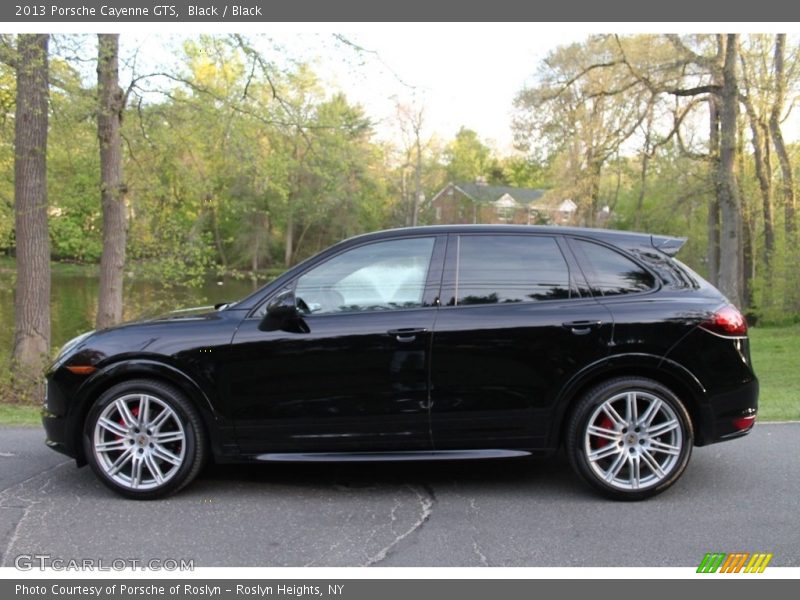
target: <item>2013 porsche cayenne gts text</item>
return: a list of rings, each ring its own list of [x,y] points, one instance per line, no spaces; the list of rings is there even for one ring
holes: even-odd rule
[[[758,384],[751,365],[745,318],[721,293],[674,257],[685,240],[666,236],[574,228],[478,225],[421,227],[379,232],[348,239],[309,259],[239,302],[83,334],[64,346],[48,373],[43,419],[49,446],[89,465],[104,484],[125,496],[149,500],[178,491],[192,480],[207,461],[357,461],[492,458],[550,455],[563,446],[578,476],[601,493],[619,499],[643,499],[669,488],[685,470],[692,448],[742,436],[750,431],[756,419]]]

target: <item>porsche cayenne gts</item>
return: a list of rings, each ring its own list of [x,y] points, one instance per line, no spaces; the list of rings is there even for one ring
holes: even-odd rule
[[[378,232],[348,239],[305,261],[246,298],[230,304],[86,333],[65,344],[48,373],[43,418],[49,446],[90,466],[105,485],[128,498],[152,499],[176,492],[188,484],[207,462],[449,460],[549,455],[564,447],[577,476],[601,493],[617,499],[644,499],[670,488],[685,470],[692,448],[746,435],[756,422],[758,383],[750,361],[746,321],[721,293],[674,257],[685,240],[673,237],[606,230],[503,225],[419,227]]]

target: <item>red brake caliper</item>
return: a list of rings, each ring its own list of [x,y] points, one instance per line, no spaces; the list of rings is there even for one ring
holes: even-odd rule
[[[138,418],[139,412],[139,408],[140,407],[136,406],[132,408],[131,407],[131,412],[134,417]],[[125,424],[124,419],[120,418],[117,423],[125,428]],[[117,436],[117,440],[123,439],[122,438],[122,436]]]
[[[606,415],[604,413],[595,426],[602,428],[612,430],[614,429],[612,420]],[[610,443],[611,440],[597,436],[595,442],[595,448],[601,448]]]

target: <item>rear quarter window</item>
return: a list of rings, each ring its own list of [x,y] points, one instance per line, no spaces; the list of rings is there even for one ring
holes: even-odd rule
[[[651,290],[655,287],[655,279],[652,274],[621,253],[605,246],[584,240],[573,240],[571,242],[592,291],[595,295],[614,296],[645,292]]]

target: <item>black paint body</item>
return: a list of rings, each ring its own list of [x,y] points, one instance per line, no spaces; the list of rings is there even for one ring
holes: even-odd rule
[[[545,455],[558,448],[570,407],[589,387],[619,375],[647,376],[666,384],[683,400],[693,420],[696,444],[702,445],[741,435],[731,420],[757,408],[758,383],[751,367],[747,337],[721,337],[698,326],[728,302],[715,288],[658,249],[677,239],[604,230],[519,226],[442,226],[385,231],[349,239],[304,262],[240,302],[218,310],[133,323],[93,333],[59,358],[48,373],[48,394],[43,418],[50,446],[83,462],[81,438],[85,414],[98,395],[115,383],[132,378],[155,378],[175,385],[197,406],[207,427],[216,461],[244,461],[283,453],[392,452],[481,449],[515,450]],[[308,315],[286,326],[265,330],[262,321],[266,303],[308,270],[351,248],[389,239],[435,237],[421,307],[407,309]],[[529,302],[453,305],[456,240],[472,235],[548,237],[555,241],[569,270],[569,297]],[[652,275],[653,286],[648,291],[609,297],[592,292],[577,239],[614,248]],[[66,367],[89,364],[97,369],[90,375],[74,375]]]

